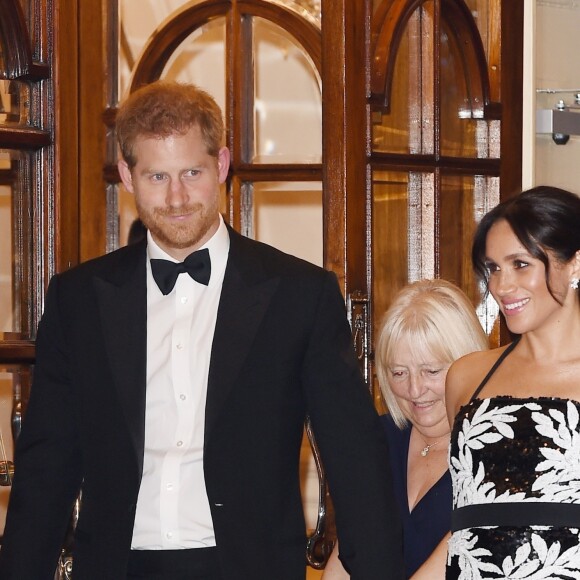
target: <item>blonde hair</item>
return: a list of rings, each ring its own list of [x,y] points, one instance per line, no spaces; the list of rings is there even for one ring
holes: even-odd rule
[[[408,423],[389,384],[388,371],[396,347],[405,339],[419,356],[426,355],[434,357],[441,362],[450,364],[462,356],[474,351],[484,350],[488,349],[488,339],[477,317],[473,306],[463,291],[452,283],[441,279],[423,280],[408,285],[399,292],[384,316],[378,331],[375,360],[377,376],[384,399],[395,423],[402,428]]]

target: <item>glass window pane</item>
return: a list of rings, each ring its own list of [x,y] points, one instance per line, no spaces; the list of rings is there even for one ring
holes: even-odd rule
[[[443,174],[441,178],[441,194],[439,203],[440,227],[439,242],[440,276],[457,284],[464,290],[478,310],[479,317],[486,332],[491,333],[497,321],[498,311],[493,299],[483,300],[482,289],[475,279],[471,263],[471,247],[476,226],[485,213],[499,202],[499,178],[482,176],[464,176]]]
[[[485,50],[486,56],[489,61],[490,54],[497,50],[497,47],[490,44],[497,34],[492,28],[499,25],[497,16],[494,12],[497,8],[497,0],[465,0],[465,3],[468,7],[475,21]],[[494,66],[493,71],[499,70],[499,66]]]
[[[26,126],[30,124],[30,93],[28,84],[22,82],[9,80],[0,80],[0,125],[5,126]]]
[[[373,175],[372,241],[373,271],[373,310],[375,317],[374,324],[375,328],[391,302],[395,293],[409,281],[408,266],[408,232],[409,174],[405,172],[387,171],[375,171]]]
[[[393,80],[389,96],[389,111],[374,111],[372,119],[372,128],[373,150],[379,152],[429,154],[434,153],[433,63],[423,56],[433,52],[433,2],[425,2],[424,6],[418,8],[410,17],[396,54]]]
[[[460,157],[477,157],[478,149],[476,140],[478,121],[472,118],[470,88],[468,80],[469,76],[462,53],[463,47],[457,45],[454,34],[444,26],[441,36],[441,147],[442,155]],[[476,74],[473,70],[470,74]]]
[[[21,415],[22,393],[29,393],[30,372],[28,367],[10,366],[1,365],[0,370],[0,536],[3,532],[10,489],[9,484],[10,478],[6,476],[6,462],[10,462],[8,467],[13,460],[13,435],[19,432]]]
[[[13,276],[12,265],[13,246],[12,243],[12,189],[10,185],[0,182],[0,247],[2,250],[0,253],[0,331],[10,331],[14,329],[14,317],[12,283]],[[1,167],[0,172],[5,171]]]
[[[191,33],[172,54],[161,75],[163,79],[194,83],[210,93],[225,113],[225,58],[226,32],[225,19],[221,17],[213,20]]]
[[[188,0],[167,0],[161,1],[155,0],[151,1],[137,0],[118,0],[119,20],[120,24],[119,63],[119,94],[123,96],[127,92],[134,66],[138,59],[149,38],[164,20],[172,13],[188,2]]]
[[[321,85],[316,69],[303,48],[284,30],[268,21],[260,18],[253,18],[253,42],[255,54],[255,137],[254,162],[265,163],[321,163],[322,129]]]
[[[28,284],[32,249],[30,240],[32,215],[28,192],[24,185],[28,182],[29,163],[26,154],[16,151],[0,149],[0,246],[1,250],[0,255],[0,332],[26,332],[27,325],[24,320],[28,306],[24,294]]]
[[[440,277],[456,283],[466,292],[478,309],[478,314],[484,328],[489,334],[494,328],[498,313],[494,301],[483,301],[481,289],[474,279],[470,258],[471,245],[476,225],[484,214],[499,202],[499,177],[467,176],[442,174],[438,212],[435,216],[434,189],[434,179],[433,174],[375,171],[373,175],[373,286],[375,325],[380,322],[380,318],[390,304],[395,293],[407,283],[424,278]],[[436,268],[435,259],[436,255],[440,258]]]
[[[319,28],[321,27],[321,0],[270,0],[271,2],[283,5],[291,9],[304,18],[310,21]]]
[[[464,57],[466,49],[475,53],[475,48],[467,45],[464,36],[459,39],[444,20],[441,38],[441,153],[446,156],[484,158],[497,158],[499,154],[499,147],[495,147],[494,140],[496,132],[499,136],[499,122],[495,121],[487,122],[482,120],[483,114],[483,91],[479,71],[475,69],[475,64]]]
[[[372,222],[373,252],[373,291],[375,310],[375,324],[380,321],[380,317],[389,305],[395,293],[407,283],[424,278],[431,278],[435,276],[436,263],[436,227],[434,174],[413,172],[408,173],[382,170],[373,173],[373,218]]]
[[[252,201],[247,204],[253,220],[253,238],[269,244],[283,251],[302,258],[317,265],[323,265],[322,214],[322,186],[320,182],[258,182],[253,185]]]

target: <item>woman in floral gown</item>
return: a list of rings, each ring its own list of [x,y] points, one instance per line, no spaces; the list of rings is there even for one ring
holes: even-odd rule
[[[484,217],[477,228],[472,251],[474,268],[497,303],[514,340],[507,347],[470,354],[460,359],[447,372],[446,401],[452,429],[450,463],[453,486],[452,536],[448,546],[447,579],[498,579],[539,580],[580,578],[580,304],[578,285],[580,276],[580,198],[569,192],[546,186],[529,190],[498,205]]]

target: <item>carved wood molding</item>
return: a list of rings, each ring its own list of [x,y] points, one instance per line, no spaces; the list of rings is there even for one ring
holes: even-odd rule
[[[13,79],[37,79],[48,78],[49,70],[48,66],[33,62],[30,42],[30,38],[19,0],[0,0],[0,40],[2,57],[4,62],[4,68],[0,72],[0,78]]]
[[[19,340],[15,339],[11,340],[3,339],[0,342],[0,358],[3,364],[16,364],[20,365],[33,363],[35,360],[35,345],[33,341],[27,340]]]
[[[22,149],[35,150],[51,144],[51,136],[49,132],[39,129],[28,127],[24,128],[20,127],[10,127],[0,126],[0,148],[17,148]]]

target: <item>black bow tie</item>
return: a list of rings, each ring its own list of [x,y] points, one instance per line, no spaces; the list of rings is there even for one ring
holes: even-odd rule
[[[174,262],[162,259],[151,259],[150,262],[153,276],[162,293],[167,296],[172,290],[180,273],[187,273],[196,281],[207,286],[210,280],[211,266],[209,250],[206,247],[191,254],[182,262]]]

